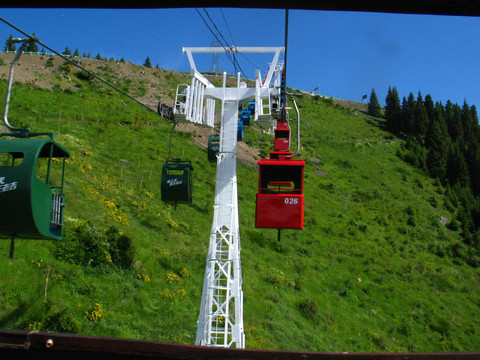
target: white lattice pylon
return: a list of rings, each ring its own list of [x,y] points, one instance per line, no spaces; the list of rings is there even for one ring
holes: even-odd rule
[[[200,311],[198,319],[196,341],[196,345],[245,348],[245,340],[243,318],[243,298],[240,256],[240,243],[238,209],[236,165],[237,165],[237,140],[239,104],[255,99],[258,94],[268,94],[279,89],[268,87],[275,71],[279,53],[285,50],[281,48],[234,48],[227,51],[242,52],[275,53],[274,60],[263,84],[257,79],[256,88],[247,88],[246,84],[240,82],[240,73],[237,78],[237,87],[226,87],[226,73],[224,73],[222,89],[214,87],[196,71],[192,55],[193,52],[223,52],[228,50],[223,48],[184,48],[190,61],[193,79],[186,105],[193,104],[191,114],[200,114],[199,110],[202,105],[202,98],[221,102],[221,123],[219,152],[217,158],[214,216],[211,229]],[[195,97],[190,93],[195,89],[201,90]],[[260,85],[263,89],[260,93],[258,88]],[[196,86],[202,83],[202,87]]]
[[[237,179],[236,177],[238,109],[239,99],[229,99],[225,90],[225,97],[222,102],[222,115],[220,137],[220,147],[217,159],[216,185],[214,209],[214,218],[212,223],[209,248],[206,267],[201,306],[198,323],[196,343],[202,345],[244,348],[243,313],[243,303],[242,280],[240,260],[240,241],[238,219]]]

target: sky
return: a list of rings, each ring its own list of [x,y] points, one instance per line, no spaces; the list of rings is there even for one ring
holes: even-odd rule
[[[362,95],[370,95],[374,88],[381,105],[385,105],[385,98],[389,87],[396,87],[401,100],[412,92],[415,96],[430,94],[435,102],[446,103],[447,99],[454,103],[480,106],[480,17],[420,15],[289,9],[288,16],[287,58],[287,86],[298,90],[309,91],[343,100],[362,101]],[[142,65],[149,56],[152,65],[165,69],[189,72],[190,68],[187,57],[182,51],[183,47],[211,47],[217,36],[223,44],[231,46],[285,46],[285,9],[202,8],[156,9],[31,9],[1,8],[0,16],[17,27],[30,34],[34,33],[47,46],[62,53],[67,46],[72,52],[78,49],[80,54],[91,53],[92,57],[99,53],[102,57],[120,59]],[[250,79],[255,78],[255,69],[260,69],[262,76],[266,73],[273,54],[242,54],[237,57],[243,74]],[[209,71],[216,63],[221,70],[234,73],[234,67],[225,55],[218,56],[218,64],[212,54],[193,54],[198,71]],[[24,37],[20,32],[0,21],[0,42],[11,34],[15,37]]]

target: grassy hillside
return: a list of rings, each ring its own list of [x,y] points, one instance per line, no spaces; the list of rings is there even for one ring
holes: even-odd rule
[[[305,96],[298,100],[302,116],[302,146],[300,155],[307,163],[305,171],[305,229],[301,231],[285,230],[279,243],[276,231],[255,229],[254,221],[257,169],[247,161],[239,164],[238,173],[246,342],[247,347],[271,349],[364,352],[480,351],[480,273],[462,260],[462,240],[442,223],[453,218],[444,205],[444,189],[423,173],[400,160],[396,154],[402,142],[383,130],[383,121],[318,97]],[[62,242],[17,240],[14,260],[8,259],[9,241],[0,242],[0,328],[44,330],[190,344],[194,343],[213,208],[215,165],[208,162],[206,150],[197,144],[204,140],[198,134],[210,131],[198,128],[196,133],[175,131],[173,140],[172,155],[191,160],[194,167],[194,198],[192,206],[179,205],[176,210],[160,200],[160,172],[168,153],[170,124],[164,119],[97,83],[64,71],[57,71],[54,90],[39,89],[33,84],[15,84],[9,118],[14,125],[27,124],[35,131],[56,131],[56,140],[71,151],[66,174],[66,234]],[[245,130],[244,142],[265,156],[272,147],[273,138],[251,126]],[[163,94],[173,94],[175,83],[186,81],[166,72],[157,72],[158,83],[163,83]],[[133,95],[140,90],[130,82],[117,77],[117,82]],[[6,80],[0,83],[0,99],[5,98]]]

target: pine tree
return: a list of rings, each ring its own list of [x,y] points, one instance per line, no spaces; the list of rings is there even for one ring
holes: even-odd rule
[[[468,167],[462,152],[460,150],[457,143],[453,143],[450,147],[448,155],[447,168],[447,177],[449,184],[453,185],[458,184],[463,187],[470,187],[470,176]]]
[[[418,137],[408,136],[406,142],[402,143],[400,150],[398,151],[398,155],[405,161],[411,164],[420,169],[427,170],[426,163],[427,151],[423,145],[423,139],[419,139]]]
[[[4,51],[14,51],[16,50],[16,46],[14,42],[13,41],[13,36],[11,33],[10,35],[5,42]]]
[[[431,124],[433,120],[434,107],[434,103],[432,98],[430,94],[428,94],[425,96],[424,105],[427,116],[427,129],[430,128]]]
[[[471,238],[471,234],[475,232],[475,225],[473,216],[476,210],[477,203],[469,187],[464,187],[457,183],[453,188],[460,203],[458,208],[457,215],[457,219],[461,222],[461,226],[463,233],[464,241],[468,242]]]
[[[26,52],[30,52],[34,53],[38,52],[38,46],[36,42],[36,41],[31,38],[30,37],[27,41],[25,50]],[[32,33],[32,35],[35,39],[35,33]]]
[[[389,87],[387,94],[386,100],[385,113],[386,124],[387,130],[393,133],[398,134],[400,124],[401,110],[399,98],[398,93],[396,87]]]
[[[428,118],[424,103],[422,97],[421,93],[419,91],[417,99],[414,106],[413,113],[414,118],[413,133],[417,138],[424,138],[428,127]]]
[[[447,159],[450,140],[447,129],[443,105],[441,103],[437,103],[434,109],[433,121],[426,138],[425,143],[428,152],[427,155],[427,167],[430,173],[433,177],[439,179],[444,184],[446,183],[447,167]]]
[[[151,68],[152,67],[151,62],[149,57],[147,55],[147,57],[143,65],[145,67]]]
[[[452,104],[450,100],[448,100],[446,106],[445,105],[446,119],[449,134],[451,138],[454,143],[458,139],[463,138],[463,129],[461,109],[458,104]]]
[[[370,97],[370,101],[368,105],[368,114],[371,116],[376,117],[380,117],[381,115],[381,107],[379,102],[375,91],[373,87],[372,90]]]
[[[472,185],[472,189],[475,195],[480,195],[480,128],[478,123],[478,119],[475,106],[469,107],[467,103],[465,102],[462,109],[462,122],[464,130],[464,134],[463,139],[464,145],[463,147],[465,160],[468,166],[471,177]]]
[[[72,54],[70,48],[69,50],[68,45],[63,52],[62,54],[68,56],[70,56]]]
[[[414,133],[415,121],[414,114],[415,100],[414,96],[411,91],[408,98],[403,97],[401,112],[401,119],[400,124],[399,131],[407,135],[413,135]]]
[[[73,56],[75,57],[79,57],[79,52],[78,48],[77,48],[74,53]]]
[[[475,196],[480,197],[480,152],[480,147],[477,147],[471,159],[471,163],[467,165],[469,165],[470,178],[472,190]]]

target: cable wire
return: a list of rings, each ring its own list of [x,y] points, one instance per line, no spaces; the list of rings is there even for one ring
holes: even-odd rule
[[[226,47],[229,51],[230,50],[233,48],[234,48],[234,44],[232,42],[232,47],[228,46],[228,42],[220,31],[211,17],[208,11],[204,8],[203,9],[204,11],[207,15],[209,19],[217,31],[218,33],[225,42],[227,44]],[[234,65],[235,71],[236,72],[238,72],[238,70],[243,73],[237,60],[234,52],[232,51],[231,53],[233,60],[231,60],[232,64]]]
[[[284,101],[285,99],[284,105],[282,111],[282,121],[286,121],[287,117],[286,110],[287,102],[286,91],[287,69],[287,61],[288,39],[288,24],[289,8],[285,9],[285,29],[284,60],[283,78],[282,85],[283,89],[281,89],[284,95]]]
[[[209,30],[213,35],[217,41],[224,49],[229,60],[233,65],[236,72],[240,71],[243,75],[244,79],[246,76],[239,63],[233,50],[236,47],[232,46],[232,47],[228,45],[228,42],[222,34],[211,17],[207,10],[204,7],[203,9],[206,15],[214,27],[216,29],[217,33],[214,32],[202,15],[198,8],[195,8],[198,13]],[[220,36],[224,41],[224,44],[218,36]]]
[[[233,45],[235,46],[235,42],[232,35],[229,27],[224,14],[222,9],[220,7],[220,11],[221,13],[226,26],[231,39]]]
[[[235,46],[235,42],[232,35],[226,19],[222,9],[220,7],[220,11],[224,20],[226,26],[232,42],[233,46]],[[244,54],[240,53],[241,56],[255,68],[259,69],[259,66],[255,64]],[[242,73],[244,73],[244,77],[246,77],[244,72],[242,70]]]
[[[86,69],[77,63],[71,60],[67,57],[53,49],[48,46],[42,42],[36,37],[25,32],[1,17],[0,16],[0,20],[26,36],[41,45],[45,48],[51,51],[55,54],[61,57],[68,62],[86,72],[98,80],[102,82],[113,89],[127,97],[133,101],[139,104],[148,110],[153,111],[151,112],[157,113],[155,110],[149,107],[145,104],[139,101],[131,96],[127,93],[116,87],[112,84],[103,79],[94,73]]]

